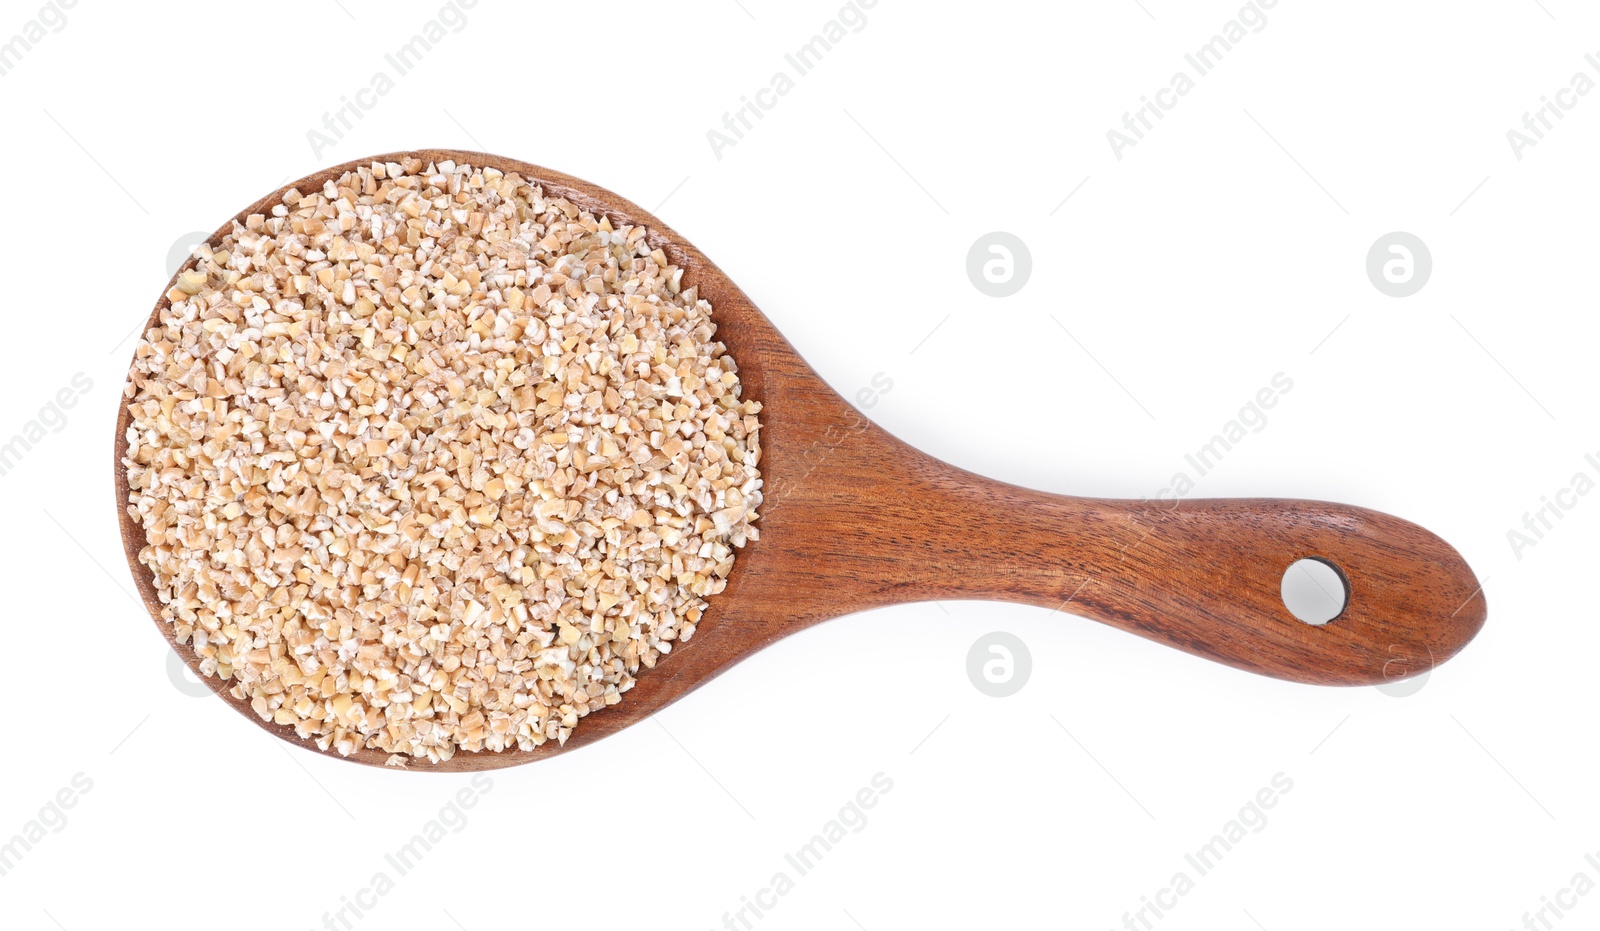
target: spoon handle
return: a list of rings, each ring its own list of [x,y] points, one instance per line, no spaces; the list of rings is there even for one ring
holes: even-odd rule
[[[1420,674],[1451,657],[1480,630],[1487,605],[1477,579],[1459,554],[1444,541],[1415,524],[1371,510],[1317,501],[1258,499],[1200,499],[1144,510],[1138,502],[1068,500],[1055,505],[1096,529],[1092,539],[1079,537],[1066,545],[1067,554],[1084,573],[1072,598],[1081,614],[1241,668],[1296,681],[1340,685],[1378,684]],[[1282,595],[1285,574],[1296,561],[1309,558],[1327,563],[1343,583],[1344,608],[1328,623],[1316,627],[1291,615]],[[1036,537],[1042,552],[1059,549]],[[1031,542],[1018,535],[1019,552]]]
[[[827,617],[880,604],[929,599],[979,599],[1029,603],[1085,617],[1236,667],[1293,681],[1334,685],[1380,684],[1420,674],[1453,656],[1479,631],[1486,617],[1486,599],[1470,567],[1449,544],[1416,524],[1379,512],[1343,504],[1287,499],[1189,499],[1149,502],[1068,497],[1022,488],[973,475],[891,441],[855,461],[843,457],[817,485],[834,490],[807,503],[806,518],[834,528],[802,566],[822,572]],[[1302,622],[1289,612],[1281,593],[1286,569],[1305,557],[1332,565],[1344,584],[1345,607],[1321,627]],[[788,575],[789,596],[803,600],[801,573]]]

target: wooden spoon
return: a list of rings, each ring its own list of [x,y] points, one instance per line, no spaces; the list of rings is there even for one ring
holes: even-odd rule
[[[429,149],[350,161],[292,183],[305,192],[358,167],[413,156],[513,171],[580,206],[624,223],[641,225],[712,305],[718,333],[739,366],[745,396],[763,402],[761,536],[739,552],[725,592],[713,597],[693,639],[644,672],[619,704],[584,716],[564,747],[552,741],[533,751],[460,752],[445,764],[411,763],[417,770],[468,771],[519,765],[584,745],[644,719],[763,647],[821,621],[884,605],[941,599],[983,599],[1027,603],[1086,617],[1238,668],[1300,682],[1333,685],[1379,684],[1418,674],[1454,655],[1480,630],[1487,604],[1472,571],[1452,546],[1415,524],[1385,514],[1346,505],[1288,499],[1202,499],[1160,504],[1054,495],[984,478],[918,452],[863,418],[814,372],[736,285],[696,248],[641,207],[588,182],[516,160],[474,152]],[[1333,565],[1345,583],[1346,606],[1332,622],[1314,627],[1289,614],[1279,589],[1287,566],[1309,556]],[[124,404],[116,428],[114,467],[116,502],[129,567],[156,627],[193,670],[199,659],[161,617],[152,574],[136,557],[146,542],[142,527],[127,511],[128,491],[123,464],[130,415]],[[279,737],[315,750],[288,727],[263,721],[214,676],[199,678],[246,717]],[[271,210],[287,185],[240,212],[236,220]],[[364,748],[346,760],[381,766],[389,754]],[[150,327],[168,303],[164,295],[151,314]],[[232,228],[232,220],[211,237],[213,244]]]

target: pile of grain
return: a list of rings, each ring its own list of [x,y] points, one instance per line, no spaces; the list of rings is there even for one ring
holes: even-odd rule
[[[129,512],[147,534],[140,560],[152,571],[165,617],[202,658],[200,672],[221,677],[262,716],[345,755],[363,747],[440,762],[460,750],[530,749],[550,740],[565,741],[587,712],[619,701],[638,673],[692,635],[708,599],[723,589],[737,548],[753,538],[761,495],[758,402],[743,400],[734,362],[715,339],[710,307],[638,226],[617,226],[513,174],[415,159],[354,170],[314,191],[289,190],[267,215],[250,215],[180,277],[156,326],[139,343],[127,390]]]

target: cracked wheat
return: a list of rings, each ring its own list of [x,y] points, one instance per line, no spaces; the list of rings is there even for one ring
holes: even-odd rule
[[[588,712],[619,702],[640,673],[692,636],[708,599],[723,590],[737,548],[753,538],[761,494],[758,403],[742,399],[735,363],[715,337],[712,309],[639,226],[618,226],[510,172],[413,159],[356,169],[314,191],[288,190],[268,213],[248,216],[179,276],[158,319],[138,345],[126,392],[128,509],[147,537],[139,560],[152,571],[164,619],[200,656],[200,673],[219,677],[260,716],[336,752],[385,751],[393,763],[564,742]]]

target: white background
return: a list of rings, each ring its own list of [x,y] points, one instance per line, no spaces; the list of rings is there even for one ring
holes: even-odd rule
[[[760,928],[1118,927],[1279,772],[1294,781],[1269,818],[1154,926],[1169,929],[1514,928],[1583,873],[1600,881],[1600,799],[1595,795],[1594,578],[1600,495],[1587,496],[1520,559],[1506,536],[1600,454],[1594,411],[1597,92],[1517,159],[1505,135],[1600,52],[1600,15],[1575,0],[1459,4],[1283,1],[1121,161],[1105,136],[1240,10],[1238,2],[944,3],[884,0],[739,143],[715,156],[705,134],[840,10],[837,0],[568,4],[484,0],[338,143],[315,154],[306,134],[440,10],[437,0],[168,4],[82,0],[0,80],[7,163],[0,243],[9,332],[0,378],[0,437],[18,432],[79,371],[94,387],[0,483],[7,521],[0,841],[23,828],[79,772],[94,786],[0,881],[5,928],[89,931],[145,914],[169,928],[317,929],[470,779],[376,771],[289,748],[211,698],[187,697],[167,676],[167,647],[131,595],[110,490],[114,414],[136,328],[166,283],[168,249],[292,178],[361,155],[430,145],[493,151],[593,180],[657,212],[722,266],[829,382],[850,398],[880,372],[894,384],[867,413],[890,431],[945,460],[1006,480],[1068,494],[1151,495],[1278,371],[1295,387],[1195,492],[1342,500],[1404,515],[1452,541],[1486,583],[1490,619],[1479,639],[1411,696],[1291,685],[1235,671],[1061,613],[977,603],[918,604],[846,618],[781,642],[638,728],[551,761],[497,772],[468,821],[352,926],[716,928],[878,772],[894,781],[868,818],[754,925]],[[964,273],[968,246],[993,229],[1020,235],[1034,255],[1033,278],[1014,298],[985,298]],[[1367,281],[1367,248],[1392,229],[1416,233],[1432,248],[1433,277],[1415,297],[1388,298]],[[966,678],[967,648],[996,629],[1020,636],[1032,653],[1032,678],[1014,698],[986,698]],[[37,15],[37,0],[4,0],[0,43]],[[1551,927],[1600,922],[1600,894],[1587,895]]]

